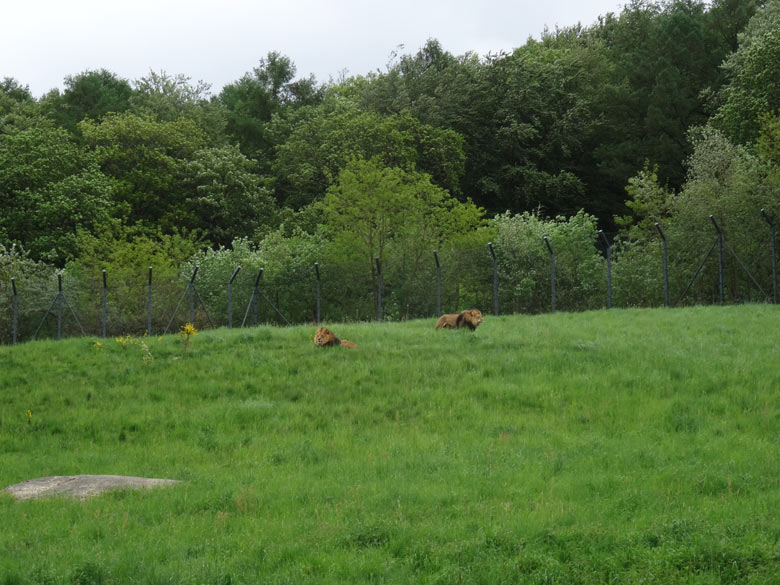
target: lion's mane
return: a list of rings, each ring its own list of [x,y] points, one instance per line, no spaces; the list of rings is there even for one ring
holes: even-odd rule
[[[443,314],[438,320],[435,329],[446,328],[457,328],[466,327],[473,331],[482,323],[483,319],[481,311],[477,310],[466,310],[456,314]]]
[[[356,343],[346,340],[340,340],[332,331],[325,327],[321,327],[316,330],[314,338],[314,345],[318,347],[325,347],[339,345],[350,348],[356,347]]]

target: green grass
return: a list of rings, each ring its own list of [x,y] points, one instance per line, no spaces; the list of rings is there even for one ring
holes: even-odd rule
[[[0,347],[0,486],[49,475],[116,474],[183,479],[179,486],[139,492],[114,492],[84,501],[55,498],[20,502],[0,494],[0,585],[38,583],[109,584],[150,583],[780,583],[780,306],[732,306],[667,310],[618,310],[536,316],[487,316],[477,332],[433,330],[435,319],[393,324],[333,324],[337,336],[355,341],[358,349],[312,347],[313,327],[202,331],[186,350],[177,336],[146,340],[154,360],[145,362],[139,347],[108,340],[100,351],[91,338]]]

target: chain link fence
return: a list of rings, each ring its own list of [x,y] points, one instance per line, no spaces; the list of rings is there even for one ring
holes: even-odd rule
[[[0,344],[14,344],[35,339],[79,336],[157,335],[176,332],[187,322],[199,329],[351,321],[394,321],[432,317],[475,307],[487,314],[537,313],[623,307],[679,306],[690,304],[759,302],[778,302],[776,232],[773,219],[762,209],[761,214],[769,229],[743,258],[713,215],[708,217],[713,229],[707,249],[676,245],[656,223],[657,238],[640,243],[621,241],[600,230],[586,228],[575,233],[537,236],[529,228],[482,244],[433,251],[413,266],[399,258],[383,261],[374,257],[370,272],[366,265],[345,265],[318,259],[285,271],[267,271],[261,266],[239,266],[185,269],[178,277],[157,277],[153,265],[146,273],[92,274],[57,272],[43,268],[11,275],[0,283]]]

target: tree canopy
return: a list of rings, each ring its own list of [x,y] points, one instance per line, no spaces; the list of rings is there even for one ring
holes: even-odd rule
[[[425,274],[420,260],[436,246],[455,263],[475,263],[489,234],[515,234],[506,242],[527,242],[521,230],[562,229],[575,217],[589,239],[596,222],[622,243],[621,253],[651,265],[655,222],[662,222],[679,237],[705,241],[708,233],[694,219],[706,212],[745,217],[757,205],[779,216],[780,0],[630,0],[617,12],[604,15],[594,23],[546,30],[505,53],[453,55],[434,38],[407,55],[399,50],[385,69],[320,84],[313,76],[299,76],[291,58],[272,50],[244,75],[213,94],[209,83],[162,71],[129,81],[106,69],[81,71],[65,78],[64,88],[35,99],[21,80],[5,78],[0,84],[0,245],[61,266],[89,254],[91,267],[99,261],[97,241],[145,242],[167,238],[190,238],[190,247],[258,246],[257,254],[299,271],[315,249],[346,270],[373,271],[373,258],[392,258],[415,274]],[[412,306],[412,291],[427,294],[420,283],[390,272],[400,306]],[[474,281],[459,280],[453,297],[479,299]],[[286,250],[309,250],[294,261],[281,258]]]

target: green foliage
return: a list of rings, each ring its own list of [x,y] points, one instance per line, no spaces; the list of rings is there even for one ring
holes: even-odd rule
[[[161,122],[174,122],[182,118],[193,121],[209,138],[210,142],[219,143],[225,140],[226,114],[220,103],[209,99],[210,84],[200,81],[193,84],[190,77],[182,74],[172,76],[163,71],[159,72],[150,71],[148,75],[143,77],[135,82],[135,90],[129,101],[131,111],[142,117],[148,117]]]
[[[488,222],[491,224],[448,239],[438,250],[442,276],[442,313],[452,313],[467,309],[477,308],[486,313],[493,304],[492,277],[492,260],[487,243],[495,239],[496,231],[495,222]],[[428,302],[429,306],[434,307],[434,277],[432,274],[420,291],[420,299]],[[428,314],[435,314],[432,309]],[[430,271],[434,268],[431,262]]]
[[[193,217],[192,226],[205,226],[204,236],[213,243],[219,245],[229,245],[234,238],[248,237],[270,231],[276,224],[278,212],[276,204],[256,172],[256,163],[244,156],[235,145],[198,150],[191,160],[186,162],[182,171],[185,187],[193,194],[184,201],[185,216]]]
[[[28,339],[31,335],[51,303],[56,293],[56,286],[53,282],[54,268],[46,263],[33,260],[28,253],[14,245],[7,248],[0,243],[0,306],[8,308],[0,312],[0,345],[12,343],[13,334],[13,287],[11,279],[13,277],[16,286],[18,315],[17,328],[17,340]]]
[[[656,223],[663,223],[669,213],[670,202],[672,195],[668,190],[659,184],[657,164],[652,170],[646,161],[644,168],[633,177],[629,179],[626,191],[629,197],[625,204],[633,214],[629,216],[615,217],[615,222],[622,230],[625,236],[629,238],[637,238],[652,232]]]
[[[759,282],[764,292],[771,291],[769,280],[768,228],[760,214],[762,207],[776,217],[780,211],[777,187],[766,180],[768,170],[766,164],[746,149],[731,143],[720,133],[711,129],[705,129],[695,138],[693,155],[690,160],[689,178],[680,194],[675,199],[672,207],[673,223],[677,237],[693,249],[702,250],[714,239],[714,232],[707,216],[714,215],[731,246]],[[735,260],[730,258],[726,278],[730,299],[764,299],[763,295]],[[715,278],[709,278],[711,290],[715,288]]]
[[[244,155],[264,162],[265,157],[270,158],[276,141],[269,127],[274,115],[280,115],[288,107],[295,108],[318,103],[322,97],[322,92],[312,77],[293,82],[296,70],[294,63],[287,57],[275,51],[270,51],[251,72],[247,73],[239,80],[224,87],[218,98],[227,110],[227,133],[240,143]]]
[[[397,324],[342,324],[333,331],[358,344],[356,350],[313,348],[313,326],[199,332],[185,355],[177,334],[144,340],[155,360],[145,364],[139,350],[108,340],[100,351],[90,338],[0,348],[0,485],[52,475],[115,474],[184,480],[175,486],[141,491],[117,491],[81,501],[57,497],[22,502],[0,493],[0,583],[38,583],[342,583],[608,583],[773,583],[776,579],[780,471],[773,446],[780,430],[778,399],[780,316],[774,306],[754,306],[614,311],[533,316],[490,317],[475,331],[433,331],[434,318]]]
[[[780,170],[780,114],[763,116],[761,120],[761,131],[757,143],[757,150],[760,157],[765,161],[771,164],[776,175]],[[775,177],[780,179],[780,175]],[[780,182],[776,184],[780,185]]]
[[[331,299],[335,299],[343,293],[344,275],[339,273],[339,266],[328,266],[326,249],[329,242],[321,229],[311,235],[297,228],[289,235],[284,234],[284,225],[278,230],[270,233],[259,242],[258,247],[261,260],[265,270],[263,277],[264,290],[268,299],[261,299],[260,304],[268,322],[281,324],[285,322],[268,304],[268,300],[281,312],[284,318],[295,323],[316,321],[316,279],[314,263],[319,262],[321,275],[325,282],[322,288],[322,303],[329,308],[335,318],[343,318],[343,314],[338,313],[336,309],[341,303],[337,300],[331,305]],[[327,310],[322,318],[327,318]]]
[[[754,141],[759,131],[759,120],[762,115],[774,113],[780,108],[780,93],[776,81],[780,76],[780,1],[770,0],[764,7],[758,10],[739,37],[739,48],[729,56],[724,64],[724,68],[729,77],[729,84],[723,88],[720,94],[721,105],[712,121],[731,139],[740,144],[746,144]]]
[[[619,15],[608,15],[592,28],[592,34],[603,41],[611,68],[595,99],[602,119],[595,155],[600,179],[594,186],[601,193],[605,188],[612,191],[611,214],[619,213],[626,182],[649,160],[652,167],[658,166],[659,183],[676,191],[685,180],[685,159],[690,155],[691,147],[686,137],[689,127],[706,123],[711,107],[709,102],[712,91],[717,91],[723,82],[720,64],[733,48],[729,42],[733,33],[755,7],[755,2],[740,2],[737,10],[731,2],[716,2],[709,8],[703,1],[675,0],[658,3],[641,0],[627,3]]]
[[[118,77],[113,73],[105,69],[98,70],[88,70],[74,76],[66,76],[65,81],[65,89],[61,95],[56,91],[49,94],[45,99],[45,109],[50,110],[50,115],[57,123],[72,133],[76,133],[78,123],[86,119],[99,120],[109,113],[122,113],[128,110],[130,101],[133,91],[128,81]]]
[[[356,158],[377,159],[387,166],[428,173],[436,184],[454,194],[460,193],[459,181],[463,171],[464,158],[462,150],[462,138],[451,130],[439,129],[421,123],[407,112],[391,116],[381,116],[375,113],[361,111],[343,101],[303,110],[291,134],[278,148],[272,171],[276,178],[275,188],[277,199],[289,207],[297,208],[322,198],[327,189],[350,161]]]
[[[0,135],[0,192],[4,199],[4,208],[0,218],[0,242],[23,244],[34,258],[47,258],[61,265],[67,260],[80,255],[77,239],[78,230],[95,231],[123,211],[114,201],[117,184],[100,172],[95,156],[74,142],[66,130],[42,122],[31,127]]]
[[[15,79],[6,77],[0,81],[0,135],[10,132],[15,128],[24,127],[29,126],[31,118],[36,114],[37,105],[32,96],[27,86],[23,86]]]
[[[630,305],[656,305],[659,297],[659,242],[653,223],[660,222],[669,237],[673,297],[681,295],[697,266],[703,269],[684,302],[717,301],[713,255],[703,258],[714,236],[708,214],[716,216],[740,261],[727,250],[727,297],[735,301],[763,299],[768,288],[767,228],[758,212],[763,207],[776,218],[780,169],[777,111],[779,0],[634,0],[593,24],[547,30],[509,53],[452,55],[433,38],[412,54],[393,53],[385,71],[318,85],[313,76],[296,79],[295,64],[273,50],[254,69],[212,97],[208,83],[154,71],[131,84],[103,68],[67,77],[65,91],[54,90],[38,100],[14,78],[0,81],[0,244],[28,249],[30,258],[65,265],[67,261],[98,258],[88,240],[133,247],[139,234],[156,243],[160,234],[197,233],[220,254],[238,240],[259,242],[268,292],[294,321],[312,319],[311,263],[320,261],[328,318],[368,319],[376,313],[376,256],[383,262],[385,316],[394,320],[433,313],[434,250],[438,250],[444,268],[443,299],[445,307],[488,307],[493,302],[487,241],[498,242],[499,224],[513,247],[528,236],[503,225],[512,216],[530,233],[577,223],[580,210],[610,233],[621,232],[614,248],[615,302]],[[600,307],[605,280],[593,249],[592,230],[583,228],[582,252],[561,257],[561,308]],[[501,311],[541,311],[547,306],[544,248],[502,267]],[[501,214],[487,230],[482,224],[482,209]],[[93,307],[93,285],[77,301]],[[170,258],[169,264],[190,273],[194,266]],[[271,311],[263,319],[279,320]]]
[[[285,320],[274,311],[273,306],[278,307],[285,319],[301,322],[312,320],[313,286],[302,289],[306,281],[313,283],[314,262],[321,259],[322,244],[319,237],[311,236],[301,232],[285,237],[279,230],[269,234],[257,245],[242,237],[234,240],[229,248],[221,247],[200,252],[192,256],[182,267],[182,278],[188,278],[197,266],[201,267],[195,282],[200,295],[207,307],[213,321],[220,324],[231,322],[228,310],[228,284],[236,269],[241,267],[232,285],[232,327],[253,326],[256,322],[285,324]],[[254,295],[254,282],[258,283],[258,295]],[[262,268],[262,275],[259,281],[257,276]]]
[[[772,292],[769,229],[759,210],[764,209],[774,218],[778,212],[778,170],[773,158],[773,126],[770,118],[766,118],[758,157],[752,150],[729,141],[723,133],[710,126],[698,129],[690,134],[694,150],[688,161],[688,179],[678,194],[671,193],[658,184],[657,175],[646,168],[629,181],[628,191],[632,198],[627,204],[634,212],[633,217],[615,218],[624,227],[622,238],[615,250],[616,261],[614,284],[616,302],[634,306],[660,303],[664,293],[661,288],[662,260],[661,241],[654,225],[659,222],[668,240],[671,302],[719,302],[718,252],[712,248],[717,236],[709,216],[713,216],[725,236],[724,254],[726,298],[731,301],[766,300]]]
[[[662,241],[652,227],[653,231],[641,233],[637,230],[627,239],[619,239],[615,241],[612,251],[612,273],[613,305],[617,307],[658,307],[664,304],[663,256]],[[678,271],[677,264],[671,264],[671,284],[676,287],[670,293],[676,295],[670,299],[670,303],[676,303],[680,294],[679,281],[692,276],[696,266],[688,266]],[[671,241],[673,256],[681,251],[683,243],[679,241]]]
[[[548,214],[573,214],[587,203],[585,178],[580,172],[590,165],[583,153],[592,151],[594,136],[599,124],[593,101],[595,87],[602,82],[606,66],[600,46],[581,40],[565,44],[549,39],[541,43],[530,40],[511,55],[491,62],[491,83],[500,92],[501,100],[497,107],[494,144],[485,146],[491,149],[494,160],[502,162],[490,173],[498,189],[487,206],[494,211],[542,209]]]
[[[445,191],[431,182],[430,176],[422,173],[407,172],[399,168],[384,167],[378,159],[353,161],[339,174],[338,180],[329,190],[323,202],[328,230],[333,234],[333,247],[346,264],[354,263],[356,270],[354,278],[370,291],[376,279],[376,258],[383,265],[395,267],[388,281],[396,296],[396,314],[411,312],[419,315],[415,298],[430,280],[419,280],[424,265],[430,266],[430,258],[433,250],[447,240],[474,229],[480,223],[482,211],[471,202],[460,203]]]
[[[189,195],[182,187],[182,179],[186,174],[187,162],[206,146],[206,138],[203,132],[193,121],[183,118],[170,122],[159,122],[153,119],[129,113],[120,115],[108,115],[99,123],[89,120],[80,123],[79,128],[87,145],[92,149],[103,172],[118,182],[117,200],[129,207],[127,220],[130,225],[138,224],[152,234],[158,229],[170,233],[177,227],[195,227],[195,220],[186,208],[186,200]]]
[[[106,270],[108,289],[108,334],[112,336],[131,333],[140,334],[147,330],[147,304],[149,269],[152,268],[153,299],[152,304],[152,329],[156,332],[163,332],[183,290],[179,267],[204,245],[195,233],[154,234],[148,235],[123,228],[93,234],[80,233],[80,246],[83,251],[79,258],[68,265],[69,282],[73,283],[71,290],[71,301],[85,327],[90,331],[101,331],[102,270]]]
[[[544,241],[546,236],[555,254],[556,268],[555,274],[557,307],[564,310],[581,310],[605,306],[606,272],[604,260],[597,251],[595,246],[598,237],[595,218],[581,211],[571,218],[557,217],[548,221],[535,214],[527,213],[515,215],[508,213],[498,216],[490,222],[497,228],[493,242],[498,262],[502,306],[504,312],[543,312],[549,310],[551,303],[551,261],[549,251]]]

